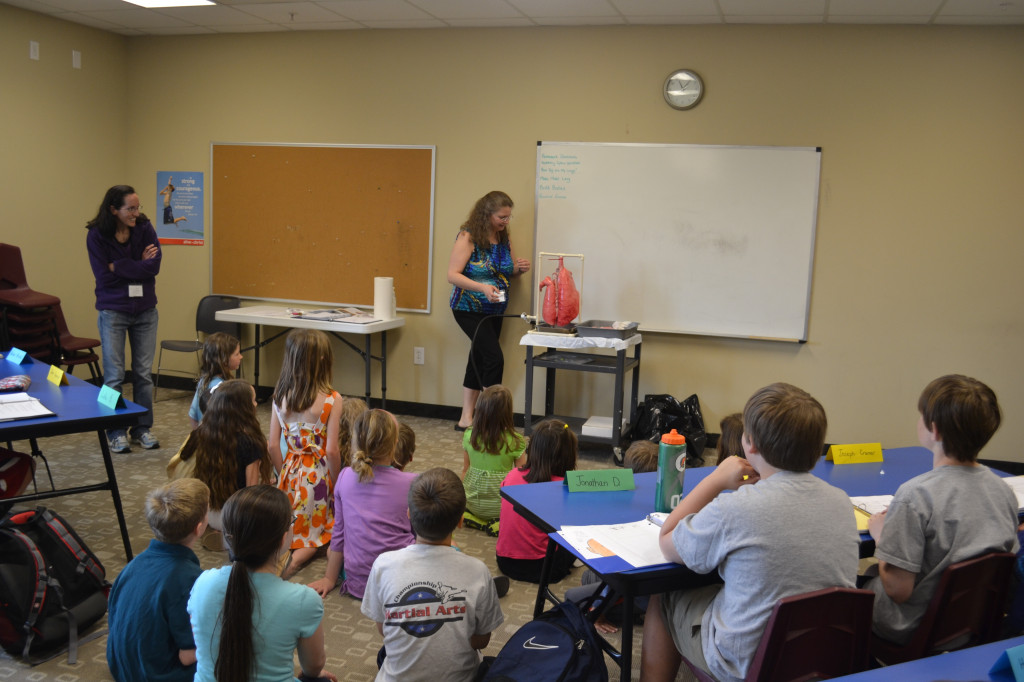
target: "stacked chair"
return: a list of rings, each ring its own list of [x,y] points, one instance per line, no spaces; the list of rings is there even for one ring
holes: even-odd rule
[[[19,247],[0,243],[0,347],[7,349],[13,346],[24,350],[32,357],[46,363],[66,367],[68,372],[73,372],[73,367],[82,364],[88,365],[93,383],[100,382],[99,357],[93,350],[101,345],[99,339],[75,336],[70,333],[60,307],[60,298],[36,291],[29,287]]]

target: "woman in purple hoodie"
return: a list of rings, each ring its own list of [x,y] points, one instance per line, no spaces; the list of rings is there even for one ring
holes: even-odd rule
[[[96,216],[88,224],[87,248],[96,283],[95,291],[105,384],[120,393],[125,375],[125,337],[131,345],[133,381],[133,401],[149,410],[131,430],[131,439],[146,449],[159,448],[159,440],[149,431],[153,423],[152,400],[153,392],[152,365],[156,347],[158,316],[156,308],[155,277],[159,273],[162,255],[155,230],[149,219],[142,212],[138,195],[131,186],[117,185],[107,190]],[[130,452],[129,438],[124,429],[107,432],[110,449],[118,453]]]

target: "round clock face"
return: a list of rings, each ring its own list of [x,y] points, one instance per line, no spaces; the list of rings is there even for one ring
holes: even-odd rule
[[[702,79],[694,72],[684,69],[676,71],[669,75],[665,82],[663,91],[666,102],[675,109],[684,110],[692,108],[698,104],[702,97],[704,88]]]

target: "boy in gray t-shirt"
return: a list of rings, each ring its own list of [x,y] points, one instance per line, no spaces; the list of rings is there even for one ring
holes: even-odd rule
[[[910,640],[929,604],[943,572],[949,565],[988,553],[1017,550],[1017,500],[1011,489],[986,467],[977,463],[978,454],[1000,425],[1000,411],[994,391],[978,380],[960,375],[946,375],[931,382],[922,392],[917,406],[920,413],[917,428],[920,444],[933,452],[933,470],[901,484],[887,510],[873,516],[869,522],[869,532],[876,541],[879,576],[865,585],[875,592],[873,628],[877,635],[901,645]]]
[[[718,572],[725,584],[652,596],[645,620],[640,674],[643,680],[674,680],[683,656],[722,682],[742,681],[747,672],[774,605],[781,598],[832,586],[853,587],[856,579],[859,539],[849,496],[809,473],[822,453],[827,423],[823,408],[816,399],[795,386],[779,383],[760,389],[749,400],[744,411],[742,444],[746,458],[728,457],[678,504],[661,528],[660,544],[665,557],[701,573]]]
[[[410,520],[417,542],[403,549],[381,554],[372,566],[361,606],[362,613],[376,622],[383,637],[386,654],[376,678],[377,682],[422,679],[427,673],[440,680],[471,681],[480,663],[479,651],[488,645],[491,632],[504,622],[498,594],[486,565],[478,559],[464,555],[451,546],[453,533],[465,510],[466,498],[462,481],[450,470],[438,467],[420,474],[413,482],[408,495]]]

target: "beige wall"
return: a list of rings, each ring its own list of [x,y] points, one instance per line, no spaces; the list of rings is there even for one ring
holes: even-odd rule
[[[503,188],[517,200],[512,235],[517,252],[532,253],[535,142],[539,140],[820,146],[824,149],[809,341],[803,345],[691,336],[645,335],[640,391],[700,396],[711,431],[758,386],[780,379],[804,386],[822,401],[830,415],[829,439],[840,442],[880,440],[886,447],[915,444],[916,395],[928,380],[946,372],[967,372],[992,384],[1004,405],[1005,423],[986,455],[1024,460],[1012,443],[1024,441],[1024,386],[1020,353],[1024,345],[1021,192],[1024,174],[1024,29],[988,27],[664,27],[423,30],[123,38],[0,5],[3,92],[2,114],[3,162],[3,239],[22,245],[34,287],[59,295],[70,304],[72,329],[94,330],[91,287],[80,228],[110,184],[127,181],[140,188],[143,203],[154,213],[157,170],[202,171],[210,181],[210,141],[437,145],[437,167],[432,314],[409,316],[406,328],[389,336],[389,398],[424,403],[459,405],[467,342],[450,319],[445,272],[451,241],[474,199],[492,188]],[[188,337],[197,299],[209,291],[208,248],[168,246],[159,283],[162,339]],[[559,410],[581,415],[610,413],[608,379],[566,375],[560,383]],[[659,91],[665,75],[678,66],[695,69],[706,79],[707,97],[694,111],[677,112],[664,105]],[[518,339],[525,326],[511,319],[505,332],[506,378],[521,411],[525,374]],[[338,346],[336,376],[343,392],[361,392],[361,369],[355,355]],[[510,311],[527,310],[530,293],[521,284],[511,296]],[[28,61],[28,40],[40,40],[43,60]],[[70,49],[83,50],[83,70],[70,69]],[[412,365],[412,347],[425,346],[427,365]]]

